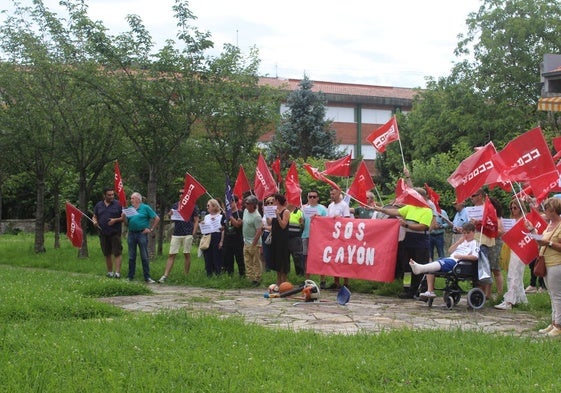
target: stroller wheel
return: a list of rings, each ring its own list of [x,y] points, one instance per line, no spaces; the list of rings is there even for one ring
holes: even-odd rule
[[[477,310],[483,307],[486,299],[484,292],[479,288],[473,288],[468,292],[467,297],[467,301],[469,306],[474,309]]]
[[[454,293],[451,295],[455,306],[456,305],[457,305],[460,301],[461,296],[460,293]]]
[[[444,297],[444,301],[446,305],[447,309],[452,309],[454,305],[454,299],[449,295],[445,295]]]

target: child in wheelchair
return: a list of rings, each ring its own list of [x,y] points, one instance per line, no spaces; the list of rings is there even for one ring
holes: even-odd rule
[[[427,264],[419,264],[411,259],[409,263],[414,274],[426,274],[427,287],[427,291],[420,294],[421,298],[431,299],[436,297],[434,290],[435,276],[429,273],[444,272],[451,272],[459,260],[477,262],[479,253],[479,242],[474,238],[475,234],[475,227],[473,223],[468,222],[463,224],[462,229],[462,236],[453,244],[449,248],[450,257],[441,259]]]

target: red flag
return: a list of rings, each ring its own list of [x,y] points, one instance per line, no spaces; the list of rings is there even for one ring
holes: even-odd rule
[[[419,207],[424,207],[431,208],[425,199],[425,198],[414,189],[408,186],[404,180],[401,177],[396,184],[395,194],[396,194],[395,204],[400,204],[411,205]]]
[[[352,183],[347,193],[354,198],[363,204],[367,204],[366,192],[370,191],[375,186],[371,176],[365,163],[361,161],[354,178]]]
[[[477,151],[461,162],[459,166],[447,180],[455,189],[457,202],[463,202],[484,185],[486,184],[487,178],[495,172],[494,165],[492,159],[496,152],[495,148],[492,142],[490,142],[483,147],[476,150]]]
[[[496,154],[493,158],[493,162],[502,177],[506,178],[512,181],[524,181],[550,171],[555,170],[555,165],[540,126],[524,133],[508,143],[502,151]]]
[[[317,168],[314,168],[310,165],[306,163],[302,164],[306,170],[314,180],[316,180],[324,182],[328,184],[333,188],[335,188],[339,190],[341,190],[339,186],[334,182],[326,177],[323,173],[319,172]]]
[[[536,198],[536,202],[540,203],[547,198],[548,194],[555,191],[561,191],[560,183],[560,176],[558,171],[554,170],[540,175],[536,177],[529,180],[529,184],[531,188],[533,194]]]
[[[522,261],[523,263],[528,264],[538,255],[539,248],[536,242],[527,233],[528,231],[524,220],[527,219],[540,235],[547,228],[547,223],[535,209],[531,209],[533,210],[525,216],[525,218],[518,220],[513,227],[502,236],[502,239],[510,248]]]
[[[440,195],[433,190],[429,185],[425,183],[424,185],[425,189],[426,190],[430,200],[434,203],[437,212],[440,214],[442,210],[440,206],[439,205]]]
[[[206,189],[193,177],[188,173],[186,173],[184,185],[183,190],[184,190],[179,202],[178,207],[178,211],[184,219],[185,221],[189,221],[196,203],[199,197],[206,193]]]
[[[366,140],[373,144],[376,150],[381,153],[385,152],[386,146],[395,141],[399,139],[399,132],[397,122],[394,115],[387,123],[377,129],[365,138]]]
[[[481,224],[482,226],[482,233],[490,238],[494,238],[498,237],[498,219],[496,211],[490,200],[488,196],[486,196]]]
[[[290,204],[297,207],[301,207],[302,203],[301,196],[302,191],[300,187],[297,169],[295,163],[293,162],[290,167],[287,173],[285,181],[286,189],[286,197],[288,204]]]
[[[79,248],[82,246],[83,240],[83,232],[81,224],[81,221],[83,214],[80,210],[68,202],[66,202],[66,219],[67,231],[66,235],[70,240],[73,246]]]
[[[122,179],[118,163],[116,159],[114,170],[115,174],[114,181],[114,189],[117,193],[119,202],[122,206],[126,206],[127,202]]]
[[[350,175],[351,154],[333,161],[325,161],[325,169],[322,174],[334,176],[349,177]]]
[[[552,158],[555,162],[556,161],[560,158],[561,158],[561,137],[556,137],[552,139],[552,143],[555,149],[556,153]]]
[[[242,165],[240,165],[239,171],[236,180],[235,185],[233,189],[233,193],[238,196],[238,198],[242,199],[244,193],[251,190],[250,185]]]
[[[395,268],[398,246],[399,220],[357,220],[350,218],[329,218],[316,215],[311,218],[308,255],[306,273],[341,277],[345,277],[384,282],[393,282],[395,275]]]
[[[276,175],[277,181],[279,184],[282,180],[281,169],[281,165],[280,158],[277,158],[272,164],[271,168]]]
[[[263,200],[266,197],[278,192],[278,188],[273,177],[272,176],[264,159],[261,153],[259,155],[255,174],[254,187],[255,194],[259,200]]]

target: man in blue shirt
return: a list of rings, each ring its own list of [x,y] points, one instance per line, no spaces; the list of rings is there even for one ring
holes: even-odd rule
[[[129,260],[129,268],[128,277],[129,281],[133,280],[135,274],[136,264],[136,250],[138,246],[142,263],[144,279],[146,283],[156,283],[150,276],[148,252],[148,239],[147,235],[153,232],[160,220],[158,216],[149,205],[142,203],[142,197],[140,193],[136,192],[131,195],[131,205],[128,209],[134,208],[134,213],[127,216],[128,224],[128,238]],[[151,220],[153,223],[151,227]]]
[[[121,265],[122,259],[122,243],[121,239],[122,223],[126,216],[123,214],[121,204],[115,200],[115,193],[114,189],[110,187],[106,187],[103,191],[103,195],[104,199],[96,204],[94,208],[94,214],[92,220],[93,224],[99,229],[100,243],[103,254],[105,256],[107,271],[107,277],[111,277],[120,278]],[[115,262],[113,265],[113,257]]]
[[[463,236],[462,231],[463,224],[469,222],[469,218],[463,202],[456,201],[454,207],[456,211],[455,215],[453,219],[453,229],[452,244],[454,244],[457,240]]]

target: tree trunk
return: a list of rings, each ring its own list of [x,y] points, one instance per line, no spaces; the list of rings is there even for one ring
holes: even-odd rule
[[[157,190],[156,192],[157,186],[156,172],[154,169],[153,165],[149,165],[149,177],[147,187],[147,203],[151,206],[153,210],[157,213],[159,209],[156,202]],[[156,233],[160,233],[157,231],[148,236],[148,252],[150,261],[154,261],[156,254],[155,250],[156,240]],[[160,225],[164,223],[162,221]]]
[[[54,248],[59,250],[60,246],[60,220],[61,216],[59,207],[60,205],[60,196],[58,186],[53,190],[54,196],[53,195],[54,215],[54,228],[53,226],[54,234]]]
[[[38,174],[36,182],[37,190],[35,229],[35,236],[34,249],[36,253],[42,253],[46,252],[45,246],[44,231],[45,222],[44,219],[45,188],[45,183],[43,178],[43,174]]]
[[[87,208],[86,182],[86,177],[84,173],[81,173],[79,183],[79,202],[80,210],[84,213],[86,212]],[[84,224],[86,220],[83,216],[81,220],[81,225],[84,229],[84,233],[82,245],[78,252],[78,258],[88,258],[89,256],[86,232]]]

